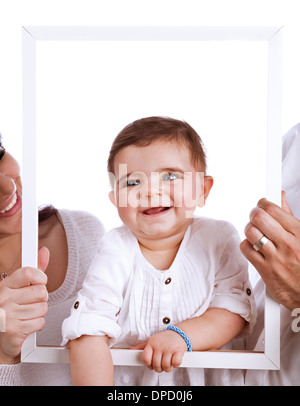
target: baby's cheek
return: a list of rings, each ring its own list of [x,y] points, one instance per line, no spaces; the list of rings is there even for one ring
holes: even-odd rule
[[[118,213],[120,218],[124,224],[128,225],[131,223],[132,215],[132,209],[129,205],[128,207],[118,207]]]
[[[184,183],[182,182],[177,182],[173,184],[170,191],[170,196],[173,201],[174,207],[179,208],[181,208],[185,206],[185,196],[184,198],[185,190]]]
[[[180,208],[184,208],[190,210],[195,210],[195,209],[197,205],[197,194],[193,187],[193,185],[189,182],[185,182],[179,187],[174,188],[174,203],[176,207]]]
[[[139,207],[140,201],[140,194],[139,189],[135,188],[124,188],[118,193],[117,200],[118,212],[123,211],[129,209],[135,209]]]

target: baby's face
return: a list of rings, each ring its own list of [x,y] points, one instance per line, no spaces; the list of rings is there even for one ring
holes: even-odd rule
[[[197,205],[203,206],[213,182],[211,177],[204,176],[204,172],[197,171],[191,162],[189,150],[185,146],[174,143],[155,142],[145,147],[129,146],[123,149],[116,155],[114,163],[115,177],[115,189],[111,196],[112,201],[116,205],[120,217],[138,239],[143,237],[158,238],[165,238],[186,229]]]

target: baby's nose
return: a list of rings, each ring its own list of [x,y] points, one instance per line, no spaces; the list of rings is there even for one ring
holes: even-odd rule
[[[145,181],[141,189],[141,197],[146,199],[152,196],[159,195],[161,194],[161,184],[160,180],[158,176],[154,176],[157,174],[152,174],[150,178],[146,183]]]
[[[171,202],[170,191],[168,186],[162,184],[162,182],[157,179],[152,181],[146,186],[143,187],[140,194],[140,207],[151,207],[166,206],[170,206]]]

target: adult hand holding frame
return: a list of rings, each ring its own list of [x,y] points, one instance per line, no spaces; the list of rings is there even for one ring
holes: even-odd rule
[[[22,260],[23,266],[37,267],[37,252],[38,230],[36,186],[36,41],[72,41],[76,40],[85,41],[264,41],[268,43],[269,60],[268,65],[268,123],[267,140],[268,144],[267,161],[267,198],[280,206],[281,196],[281,106],[282,62],[282,27],[276,27],[23,27],[23,133],[24,137],[23,148],[23,209]],[[248,351],[227,351],[187,352],[180,367],[224,368],[243,369],[279,369],[280,357],[280,343],[279,306],[266,291],[265,304],[265,350],[260,352]],[[21,358],[22,362],[61,363],[69,362],[68,348],[63,347],[39,346],[36,341],[36,332],[26,339],[22,348]],[[143,365],[140,350],[118,349],[111,349],[114,365]]]

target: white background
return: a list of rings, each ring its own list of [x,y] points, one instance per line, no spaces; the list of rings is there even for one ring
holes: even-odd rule
[[[108,229],[116,221],[116,214],[108,201],[104,164],[111,140],[122,127],[139,116],[156,114],[169,115],[187,120],[200,133],[207,148],[210,173],[217,179],[208,203],[213,215],[227,217],[228,209],[222,210],[229,198],[233,202],[239,230],[247,220],[247,213],[263,192],[263,183],[254,188],[250,198],[242,203],[236,202],[232,192],[240,191],[239,196],[245,198],[238,175],[248,166],[256,182],[260,178],[258,162],[263,159],[264,147],[258,140],[252,140],[253,135],[265,134],[265,76],[266,56],[263,48],[255,51],[248,48],[240,49],[241,57],[232,49],[223,50],[223,57],[215,65],[214,82],[198,82],[200,98],[194,93],[190,103],[183,102],[183,97],[193,86],[184,86],[187,80],[195,83],[195,71],[183,76],[181,65],[173,65],[174,70],[162,73],[163,68],[156,64],[146,66],[160,75],[160,94],[155,104],[137,103],[132,110],[126,100],[120,100],[119,84],[144,95],[141,87],[130,87],[132,79],[119,81],[120,73],[129,75],[126,55],[120,55],[120,49],[111,57],[119,59],[113,68],[102,63],[105,52],[101,49],[101,58],[96,58],[93,52],[70,50],[66,53],[62,48],[51,49],[52,44],[41,43],[38,47],[40,58],[38,64],[38,134],[49,141],[53,135],[53,141],[46,151],[47,162],[43,160],[45,170],[41,170],[40,190],[42,203],[53,203],[60,207],[85,209],[99,216]],[[28,25],[105,25],[109,26],[128,25],[192,25],[285,26],[284,45],[283,133],[299,121],[300,59],[299,54],[300,30],[297,18],[297,1],[242,1],[178,1],[174,0],[126,1],[11,0],[0,2],[0,130],[3,134],[6,147],[21,161],[22,119],[22,80],[21,27]],[[235,162],[229,158],[225,169],[218,155],[221,150],[223,159],[240,138],[242,152]],[[134,74],[135,82],[148,86],[147,93],[155,90],[148,71],[144,75],[139,71]],[[62,157],[66,158],[64,142],[72,157],[71,163],[66,162],[61,171]],[[97,148],[89,149],[89,137],[100,142]],[[104,93],[107,97],[111,85],[111,98],[104,100],[101,86],[108,86]],[[171,107],[170,102],[176,100],[176,86],[180,95],[180,102]],[[219,135],[220,146],[216,149],[213,141],[215,133]],[[51,52],[60,54],[61,64],[56,57],[51,60]],[[210,68],[197,60],[202,72]],[[56,182],[55,167],[61,173],[60,180]],[[88,72],[84,71],[87,62],[92,56],[94,61],[88,65]],[[218,181],[220,174],[226,174],[226,181]],[[97,102],[90,104],[91,97],[96,95]],[[62,134],[73,137],[63,141]],[[235,58],[234,70],[229,63]],[[52,190],[54,184],[57,191],[55,197]],[[226,127],[226,139],[221,136]],[[98,78],[90,85],[93,75]],[[53,181],[46,179],[50,172]],[[42,100],[45,94],[50,95],[46,100]],[[72,69],[68,68],[67,62],[72,64]],[[78,81],[79,74],[85,79]],[[108,138],[102,135],[110,132]],[[76,192],[77,200],[71,194]],[[51,68],[51,76],[46,72]],[[163,82],[166,87],[161,92]],[[167,103],[163,95],[168,95]],[[220,66],[224,75],[220,75]]]
[[[115,209],[108,199],[109,186],[106,165],[110,146],[117,133],[128,123],[140,117],[160,115],[182,119],[190,123],[200,134],[207,149],[208,163],[208,173],[214,177],[215,184],[205,209],[197,213],[230,220],[242,233],[250,209],[265,192],[267,93],[267,42],[253,42],[50,42],[40,41],[37,52],[37,107],[38,161],[38,203],[51,202],[57,207],[87,210],[97,215],[108,229],[120,223]]]

